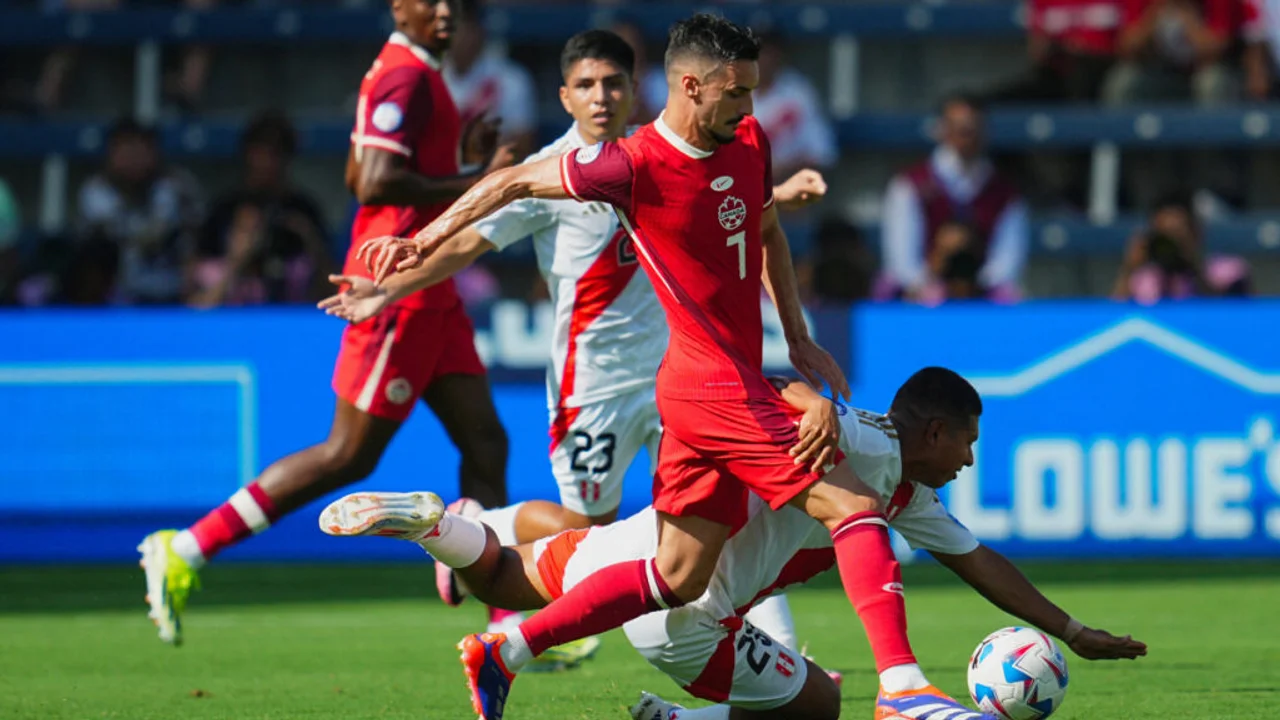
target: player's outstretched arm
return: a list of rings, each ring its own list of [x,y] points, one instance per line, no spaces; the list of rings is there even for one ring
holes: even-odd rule
[[[1146,645],[1128,636],[1117,637],[1103,630],[1085,627],[1048,599],[1005,556],[980,544],[974,551],[960,555],[955,555],[933,552],[934,557],[999,608],[1061,639],[1078,655],[1086,659],[1133,659],[1147,654]]]
[[[798,171],[784,182],[774,187],[774,196],[777,206],[783,210],[792,211],[797,210],[817,202],[823,198],[827,191],[827,184],[819,171],[807,168]]]
[[[379,284],[394,272],[415,268],[463,229],[503,207],[523,198],[566,199],[570,197],[562,185],[560,175],[561,157],[553,157],[492,172],[464,193],[448,210],[425,227],[410,241],[400,238],[379,238],[363,244],[357,256],[365,261]]]
[[[474,262],[476,258],[496,247],[474,229],[469,228],[454,237],[418,267],[393,275],[380,285],[362,277],[343,275],[330,275],[328,281],[343,288],[339,292],[320,301],[316,306],[330,314],[354,323],[363,322],[381,313],[385,308],[412,293],[440,283]]]
[[[792,364],[808,381],[816,386],[828,385],[833,394],[849,399],[851,394],[846,378],[834,359],[811,338],[804,317],[788,241],[779,221],[775,203],[765,211],[762,221],[762,240],[764,256],[763,282],[778,311],[789,348]]]

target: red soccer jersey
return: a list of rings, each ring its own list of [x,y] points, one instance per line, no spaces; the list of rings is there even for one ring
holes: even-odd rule
[[[350,138],[359,161],[365,148],[372,148],[405,156],[412,171],[428,177],[446,177],[458,174],[461,127],[459,116],[440,72],[440,61],[397,31],[386,43],[361,84],[355,125]],[[422,206],[360,206],[353,225],[352,242],[344,269],[345,273],[370,277],[363,262],[355,259],[355,253],[363,241],[386,235],[409,237],[445,211],[451,202]],[[459,301],[451,279],[406,297],[402,303],[416,307],[449,308]]]
[[[761,370],[763,335],[760,298],[762,264],[761,219],[773,200],[769,142],[755,119],[749,116],[737,127],[736,140],[710,152],[696,149],[677,136],[660,118],[625,139],[583,148],[564,155],[560,161],[563,189],[580,201],[606,201],[614,206],[663,305],[671,331],[670,343],[657,377],[658,392],[669,398],[719,400],[777,396]]]

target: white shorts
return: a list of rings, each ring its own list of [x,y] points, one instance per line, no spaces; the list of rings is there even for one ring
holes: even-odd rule
[[[617,509],[621,502],[623,477],[641,449],[648,449],[651,468],[656,461],[656,454],[662,431],[653,388],[641,390],[562,411],[568,419],[567,431],[562,442],[552,448],[550,456],[553,474],[560,489],[561,505],[571,511],[588,516],[599,516]]]
[[[772,710],[787,704],[799,694],[805,683],[808,668],[803,657],[744,620],[736,631],[713,620],[705,612],[676,610],[651,613],[626,624],[624,629],[630,642],[651,665],[671,678],[686,691],[697,698],[751,710]]]

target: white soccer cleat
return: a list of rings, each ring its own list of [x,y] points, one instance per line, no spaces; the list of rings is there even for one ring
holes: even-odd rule
[[[172,550],[172,541],[178,531],[170,529],[154,532],[146,537],[137,548],[141,555],[140,565],[144,570],[147,590],[146,600],[149,605],[149,616],[158,628],[160,640],[176,646],[182,645],[182,630],[181,617],[192,590],[199,588],[198,574],[190,565]]]
[[[633,720],[670,720],[673,711],[684,709],[682,706],[666,701],[656,695],[642,691],[639,702],[630,708],[629,712]]]
[[[337,536],[353,536],[370,535],[417,541],[434,531],[445,512],[445,506],[438,496],[430,492],[399,493],[395,492],[364,492],[347,495],[333,502],[320,513],[319,524],[321,530],[327,534]]]

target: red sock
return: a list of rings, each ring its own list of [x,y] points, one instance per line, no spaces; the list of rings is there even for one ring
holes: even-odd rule
[[[606,567],[588,576],[563,595],[525,621],[520,628],[534,657],[552,647],[588,637],[619,627],[627,622],[650,612],[683,605],[657,571],[653,559],[622,562]]]
[[[278,517],[275,505],[255,481],[237,492],[226,502],[192,525],[189,530],[195,538],[204,557],[208,559],[223,549],[265,529]]]
[[[893,666],[916,662],[907,637],[905,601],[902,588],[900,566],[892,552],[885,515],[875,512],[862,512],[849,516],[831,533],[839,572],[847,595],[864,626],[879,672]]]

